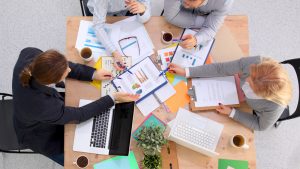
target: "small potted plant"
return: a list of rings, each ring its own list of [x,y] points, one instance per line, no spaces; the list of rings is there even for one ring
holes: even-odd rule
[[[167,141],[164,137],[163,132],[164,134],[164,130],[163,128],[159,126],[154,126],[153,124],[148,127],[144,126],[136,136],[137,136],[137,146],[142,149],[144,154],[144,158],[142,162],[144,168],[149,169],[160,169],[161,167],[161,154],[160,156],[161,151],[161,147],[167,143]]]

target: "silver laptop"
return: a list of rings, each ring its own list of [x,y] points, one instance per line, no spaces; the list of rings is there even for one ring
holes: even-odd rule
[[[180,108],[175,119],[172,123],[171,128],[169,135],[169,139],[181,145],[208,156],[213,157],[219,155],[215,150],[221,135],[224,125],[201,116],[184,109]]]
[[[107,110],[101,114],[90,119],[86,121],[76,125],[73,148],[74,151],[77,151],[91,153],[107,155],[128,155],[129,150],[132,124],[133,115],[134,107],[134,103],[133,102],[129,103],[125,103],[117,104],[112,108]],[[79,107],[83,106],[92,102],[91,100],[80,100]]]

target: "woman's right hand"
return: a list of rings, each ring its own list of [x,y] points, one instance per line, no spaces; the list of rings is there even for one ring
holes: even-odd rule
[[[170,69],[168,71],[171,73],[179,75],[185,77],[186,76],[186,72],[185,69],[173,63],[170,63],[168,67]]]
[[[135,101],[139,99],[140,95],[136,94],[131,94],[123,92],[115,92],[117,93],[113,93],[112,95],[117,103],[130,102]]]

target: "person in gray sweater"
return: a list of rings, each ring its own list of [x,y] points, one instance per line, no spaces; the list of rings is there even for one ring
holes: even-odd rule
[[[188,49],[192,48],[197,45],[204,45],[208,41],[214,38],[218,30],[222,24],[226,15],[227,15],[232,5],[234,0],[164,0],[164,16],[166,20],[170,23],[179,27],[186,28],[200,28],[199,32],[195,34],[195,36],[189,34],[181,38],[185,40],[181,44],[182,47]]]
[[[265,130],[274,125],[286,108],[292,96],[292,87],[290,79],[286,71],[280,63],[270,58],[257,56],[253,57],[246,57],[233,61],[221,63],[215,63],[196,67],[182,68],[172,63],[169,66],[169,72],[172,73],[191,78],[198,77],[217,77],[239,74],[241,87],[245,95],[245,100],[249,106],[253,109],[253,114],[244,112],[219,103],[220,106],[216,109],[219,113],[227,115],[247,127],[251,129],[260,131]]]

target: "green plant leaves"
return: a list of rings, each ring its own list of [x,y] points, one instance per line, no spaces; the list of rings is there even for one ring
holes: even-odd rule
[[[161,167],[161,158],[160,154],[162,146],[167,143],[167,141],[164,137],[163,133],[164,129],[159,126],[154,126],[152,123],[149,128],[144,126],[136,136],[137,136],[137,146],[143,150],[144,154],[144,158],[142,162],[144,167],[147,169],[160,169]]]
[[[164,130],[159,126],[154,126],[153,123],[150,127],[146,127],[144,126],[137,135],[137,140],[138,144],[137,144],[144,152],[144,154],[148,155],[152,155],[159,154],[161,150],[161,146],[163,146],[168,141],[164,138],[163,134]]]

